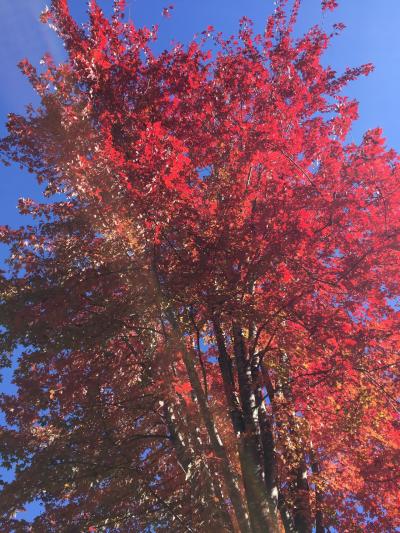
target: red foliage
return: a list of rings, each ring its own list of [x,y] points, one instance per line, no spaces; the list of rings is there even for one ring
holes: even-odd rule
[[[357,104],[340,93],[348,82],[371,71],[370,64],[338,74],[320,63],[330,37],[316,26],[296,42],[291,35],[300,1],[287,16],[284,0],[267,22],[265,35],[254,35],[250,21],[243,18],[237,40],[227,39],[208,27],[202,40],[154,55],[149,42],[156,38],[156,29],[138,28],[123,19],[123,2],[115,2],[114,16],[108,21],[94,0],[90,4],[90,25],[83,31],[70,16],[66,0],[55,0],[42,19],[53,24],[66,45],[68,60],[57,67],[48,56],[40,73],[25,60],[20,66],[42,99],[39,109],[29,108],[26,116],[10,115],[8,136],[0,142],[4,160],[26,165],[46,186],[46,196],[61,192],[65,199],[39,205],[30,200],[20,201],[20,211],[35,216],[37,224],[16,230],[2,228],[1,240],[11,245],[10,273],[1,280],[2,349],[9,355],[18,344],[25,347],[14,376],[18,394],[1,396],[6,419],[0,451],[5,465],[16,465],[16,479],[2,488],[0,510],[2,530],[28,531],[28,525],[12,516],[26,501],[41,498],[46,511],[34,521],[33,531],[222,531],[352,531],[391,532],[400,527],[398,499],[399,429],[397,394],[399,359],[399,317],[393,303],[399,295],[400,205],[399,156],[386,148],[380,129],[367,132],[359,145],[345,141],[352,123],[357,117]],[[202,48],[208,38],[216,43],[215,55]],[[323,1],[323,9],[333,9],[335,2]]]

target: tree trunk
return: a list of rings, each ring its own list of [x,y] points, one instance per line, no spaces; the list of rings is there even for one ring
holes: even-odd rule
[[[211,446],[216,456],[220,461],[222,475],[227,488],[228,493],[234,509],[241,533],[251,533],[247,514],[242,502],[242,496],[233,472],[224,446],[217,430],[196,370],[193,360],[195,354],[191,354],[184,343],[182,334],[176,321],[170,312],[168,317],[172,325],[176,345],[180,348],[185,366],[196,400],[198,404],[200,413],[208,433]]]
[[[207,495],[207,501],[208,527],[218,527],[220,531],[232,532],[232,523],[224,501],[220,494],[215,490],[215,481],[211,475],[208,466],[200,455],[201,451],[197,449],[196,443],[191,442],[191,434],[190,427],[188,434],[182,434],[179,428],[179,424],[172,405],[165,402],[164,409],[164,416],[177,457],[177,459],[184,472],[191,489],[191,496],[197,503],[200,509],[203,505],[202,504],[203,495]],[[182,421],[182,413],[179,413],[179,420]],[[215,504],[218,499],[219,505]]]
[[[265,486],[263,462],[263,453],[260,428],[258,417],[258,408],[253,387],[251,362],[248,356],[241,328],[238,324],[233,324],[233,347],[238,377],[239,389],[244,421],[244,430],[241,435],[239,447],[242,458],[242,471],[253,532],[277,532],[277,524],[270,512],[270,505]]]

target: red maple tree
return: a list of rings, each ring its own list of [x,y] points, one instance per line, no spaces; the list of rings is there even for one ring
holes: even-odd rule
[[[243,18],[238,36],[225,39],[210,26],[201,40],[154,55],[151,47],[157,29],[139,28],[123,19],[124,1],[115,1],[113,18],[107,20],[94,0],[90,2],[89,23],[84,30],[71,17],[66,0],[54,0],[42,18],[53,25],[64,42],[69,58],[57,66],[48,55],[40,73],[26,60],[20,65],[42,100],[38,108],[29,107],[25,116],[11,115],[1,147],[4,161],[16,161],[36,174],[47,195],[63,194],[41,204],[21,199],[20,212],[35,216],[36,224],[17,229],[2,228],[2,240],[11,246],[10,272],[1,279],[2,353],[11,355],[16,346],[24,347],[14,378],[18,393],[0,397],[6,419],[0,446],[4,466],[15,466],[15,480],[2,486],[0,508],[2,531],[157,531],[318,532],[395,532],[400,526],[398,494],[399,433],[396,389],[399,377],[399,315],[393,302],[399,296],[400,204],[400,156],[386,148],[379,129],[368,131],[359,145],[345,141],[357,113],[357,103],[341,95],[345,84],[370,70],[370,64],[339,74],[320,63],[331,36],[315,26],[297,41],[292,36],[300,1],[290,8],[281,0],[261,36],[253,33],[250,20]],[[45,511],[30,524],[14,515],[27,501],[42,500]],[[336,2],[324,0],[323,9],[334,9]]]

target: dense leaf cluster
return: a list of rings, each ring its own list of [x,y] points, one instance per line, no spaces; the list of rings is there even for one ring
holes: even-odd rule
[[[20,201],[20,211],[34,216],[37,224],[18,229],[2,228],[2,240],[11,245],[10,272],[1,278],[1,348],[6,355],[23,346],[15,376],[18,393],[0,397],[7,424],[1,430],[0,450],[5,466],[15,465],[15,480],[5,485],[0,494],[0,524],[3,531],[50,531],[299,532],[349,531],[394,532],[399,526],[398,490],[399,439],[396,388],[398,384],[399,316],[392,303],[399,294],[400,170],[398,154],[386,149],[380,130],[368,131],[359,145],[345,142],[358,106],[340,93],[347,82],[371,70],[370,65],[348,70],[340,76],[320,62],[331,37],[315,26],[298,41],[291,37],[300,1],[290,11],[281,0],[262,35],[253,35],[251,22],[243,18],[238,36],[226,40],[210,26],[201,40],[154,55],[151,45],[158,31],[125,22],[123,1],[117,1],[110,21],[91,0],[88,26],[82,30],[71,17],[66,0],[54,0],[41,19],[53,25],[67,47],[68,60],[56,66],[48,55],[40,72],[25,60],[21,67],[42,99],[38,109],[28,108],[25,116],[11,115],[1,147],[4,160],[20,162],[46,184],[46,195],[63,194],[62,200],[38,204],[26,199]],[[26,502],[42,499],[45,511],[30,525],[14,515]],[[335,8],[335,2],[324,0],[324,9]]]

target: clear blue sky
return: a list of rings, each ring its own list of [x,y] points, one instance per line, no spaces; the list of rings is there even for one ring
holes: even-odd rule
[[[333,13],[322,16],[319,8],[320,0],[304,0],[297,29],[300,34],[318,21],[328,32],[333,22],[344,22],[348,28],[334,41],[324,60],[340,72],[346,67],[371,62],[375,64],[375,72],[367,78],[363,78],[355,82],[346,90],[346,94],[357,98],[360,103],[360,119],[353,129],[352,138],[357,141],[366,129],[378,126],[382,127],[386,135],[388,145],[400,151],[400,138],[398,134],[400,82],[400,0],[341,0],[341,7]],[[16,67],[17,62],[26,56],[36,65],[45,51],[49,51],[57,60],[62,60],[64,54],[62,46],[54,32],[39,22],[39,15],[46,5],[46,0],[0,0],[0,69],[2,76],[0,87],[0,135],[5,133],[4,125],[8,112],[22,112],[25,104],[36,101],[30,86]],[[254,20],[256,30],[262,31],[266,17],[274,8],[273,0],[203,0],[199,2],[192,0],[127,0],[128,13],[138,25],[160,24],[160,38],[158,47],[165,48],[172,39],[186,42],[210,24],[227,34],[235,32],[238,27],[238,21],[244,14]],[[15,207],[20,196],[40,198],[40,191],[33,178],[17,168],[0,168],[0,224],[18,225],[27,221],[27,217],[20,217]],[[82,22],[85,18],[85,0],[69,0],[74,15]],[[162,8],[172,3],[175,5],[172,18],[167,20],[161,16]],[[0,387],[4,391],[11,391],[10,372],[6,372],[5,381]],[[112,0],[98,0],[107,12],[111,11]],[[34,504],[24,516],[32,516],[38,508]],[[0,265],[6,254],[4,246],[0,251]]]

